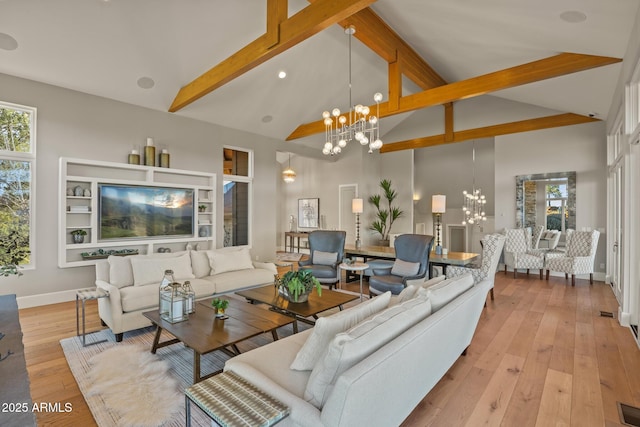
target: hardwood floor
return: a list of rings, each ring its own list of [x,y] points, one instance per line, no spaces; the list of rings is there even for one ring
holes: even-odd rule
[[[500,272],[496,276],[495,301],[488,300],[472,343],[466,356],[462,356],[405,421],[403,426],[462,426],[497,425],[521,427],[559,425],[584,426],[620,426],[616,401],[640,407],[640,352],[627,328],[620,327],[615,319],[600,316],[600,311],[617,312],[617,303],[609,286],[599,281],[590,286],[587,280],[577,280],[574,288],[562,278],[552,278],[548,281],[538,279],[537,275],[519,275],[517,279]],[[20,310],[28,370],[31,382],[31,392],[34,403],[71,403],[74,409],[68,413],[37,413],[38,426],[91,426],[95,424],[65,360],[58,340],[75,335],[75,302]],[[87,304],[87,330],[101,328],[95,301]],[[342,285],[348,290],[358,291],[358,283]]]

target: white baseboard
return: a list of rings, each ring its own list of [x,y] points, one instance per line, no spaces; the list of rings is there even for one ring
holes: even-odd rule
[[[623,312],[621,307],[618,307],[618,317],[620,325],[626,327],[630,327],[630,321],[631,317],[630,313],[626,312]]]
[[[27,296],[17,298],[18,309],[37,307],[40,306],[71,301],[74,301],[76,296],[76,290],[67,290],[65,291],[55,292],[51,293]]]
[[[594,281],[605,281],[606,277],[606,272],[594,272]],[[564,277],[564,273],[550,271],[550,277]],[[589,274],[584,275],[576,275],[576,279],[584,279],[589,280]],[[497,270],[497,272],[504,272],[504,266],[502,263]],[[526,273],[525,269],[518,269],[518,275]],[[531,274],[539,274],[539,269],[533,269]],[[513,269],[509,268],[508,269],[509,272],[513,272]],[[546,269],[544,272],[546,278]]]

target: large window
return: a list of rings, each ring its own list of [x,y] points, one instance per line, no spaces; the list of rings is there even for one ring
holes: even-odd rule
[[[0,265],[17,264],[23,266],[33,266],[34,219],[33,208],[35,181],[35,149],[36,109],[0,102]]]
[[[236,148],[226,147],[223,149],[224,173],[223,190],[224,206],[224,236],[223,247],[250,245],[250,235],[253,168],[253,155],[251,151]]]

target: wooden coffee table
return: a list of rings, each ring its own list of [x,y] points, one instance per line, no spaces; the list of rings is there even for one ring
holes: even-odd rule
[[[158,310],[143,313],[157,328],[151,352],[155,354],[158,348],[181,342],[193,350],[193,384],[222,372],[218,371],[201,376],[200,359],[202,355],[218,350],[234,356],[240,353],[237,343],[266,332],[271,332],[274,340],[278,339],[276,328],[295,322],[291,317],[275,312],[230,299],[230,303],[226,311],[227,319],[223,320],[215,317],[215,310],[211,307],[211,298],[197,302],[196,312],[189,315],[188,320],[172,324],[161,319]],[[162,330],[168,332],[176,338],[160,342]]]
[[[245,298],[253,303],[256,302],[267,304],[271,306],[273,310],[287,315],[297,320],[311,324],[315,323],[311,320],[307,318],[312,317],[317,320],[317,314],[330,309],[337,307],[342,311],[342,305],[358,298],[357,295],[323,289],[322,296],[318,296],[316,292],[312,291],[309,295],[308,301],[303,303],[293,303],[284,298],[273,285],[269,285],[238,292],[235,294]],[[293,323],[294,333],[298,332],[297,322]]]

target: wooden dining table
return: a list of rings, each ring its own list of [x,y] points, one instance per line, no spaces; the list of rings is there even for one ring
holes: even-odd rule
[[[467,266],[477,260],[480,255],[476,253],[458,252],[448,252],[447,254],[439,255],[432,251],[429,257],[429,278],[433,277],[433,266],[439,266],[443,268],[443,274],[446,274],[446,269],[448,265],[461,266]],[[395,260],[396,257],[394,248],[385,246],[363,246],[356,249],[354,245],[347,244],[345,247],[345,257],[350,257],[354,256],[363,258],[365,263],[371,259],[378,259]]]

